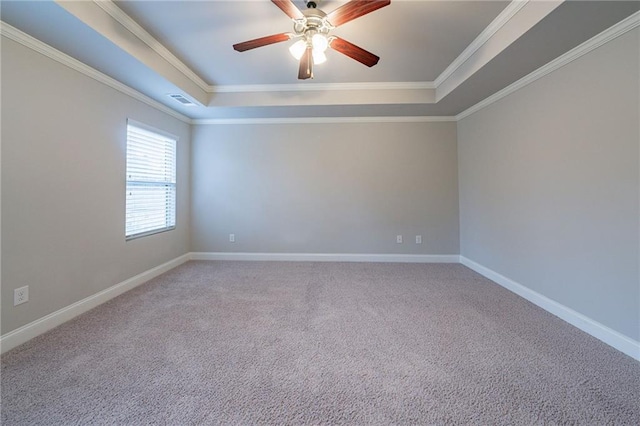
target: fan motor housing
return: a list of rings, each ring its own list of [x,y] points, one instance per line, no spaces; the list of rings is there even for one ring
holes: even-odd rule
[[[294,21],[294,32],[298,35],[302,35],[311,30],[318,33],[327,34],[332,27],[326,19],[326,13],[319,9],[313,8],[309,8],[302,11],[302,12],[305,17],[304,19]]]

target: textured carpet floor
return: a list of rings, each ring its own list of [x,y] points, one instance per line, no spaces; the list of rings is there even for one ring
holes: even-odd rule
[[[2,358],[1,405],[2,425],[101,424],[478,424],[589,424],[640,424],[640,364],[460,265],[422,264],[214,262],[189,262],[5,354]]]

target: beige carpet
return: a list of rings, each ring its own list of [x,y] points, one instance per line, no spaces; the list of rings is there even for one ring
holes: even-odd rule
[[[173,424],[419,424],[530,425],[535,424],[640,425],[640,364],[460,265],[412,264],[216,262],[189,262],[150,282],[2,356],[1,400],[2,425]]]

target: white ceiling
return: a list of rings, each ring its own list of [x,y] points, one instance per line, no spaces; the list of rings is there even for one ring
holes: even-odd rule
[[[232,49],[233,44],[262,36],[292,31],[292,21],[279,9],[267,0],[201,1],[104,1],[98,2],[4,1],[0,3],[2,21],[69,55],[192,119],[225,118],[443,116],[456,115],[639,10],[640,2],[634,1],[422,1],[392,0],[390,5],[334,29],[332,33],[380,56],[380,63],[369,68],[335,51],[328,52],[328,62],[316,67],[314,80],[297,81],[297,62],[288,54],[289,41],[239,53]],[[166,96],[170,93],[179,93],[196,102],[196,107],[184,107]],[[317,6],[328,13],[347,1],[323,0]],[[303,0],[294,0],[299,9],[305,8]]]
[[[291,19],[269,1],[235,1],[179,2],[117,1],[117,5],[153,35],[209,84],[224,85],[297,83],[297,62],[287,51],[292,42],[277,44],[241,53],[234,51],[231,46],[236,43],[276,33],[294,31]],[[315,82],[324,83],[363,82],[410,82],[433,81],[507,5],[508,1],[393,1],[390,5],[337,28],[332,33],[348,40],[381,57],[380,63],[371,69],[337,52],[328,51],[329,61],[316,69]],[[318,6],[328,13],[347,1],[326,0],[318,2]],[[305,8],[303,0],[295,0],[295,4],[301,9]]]

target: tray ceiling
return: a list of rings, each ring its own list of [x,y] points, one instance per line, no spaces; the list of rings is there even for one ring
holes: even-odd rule
[[[330,50],[327,62],[316,67],[314,80],[297,81],[297,62],[288,52],[290,41],[240,53],[231,48],[234,43],[271,34],[292,31],[292,21],[269,1],[102,1],[98,2],[4,1],[0,3],[2,21],[192,119],[231,118],[450,116],[458,114],[634,13],[640,9],[640,2],[598,1],[412,1],[392,0],[390,5],[339,27],[331,32],[381,56],[378,65],[370,68]],[[327,12],[343,5],[345,1],[323,0],[317,6]],[[167,94],[181,94],[197,106],[187,107],[170,98]],[[305,7],[303,1],[295,0],[300,10]]]

